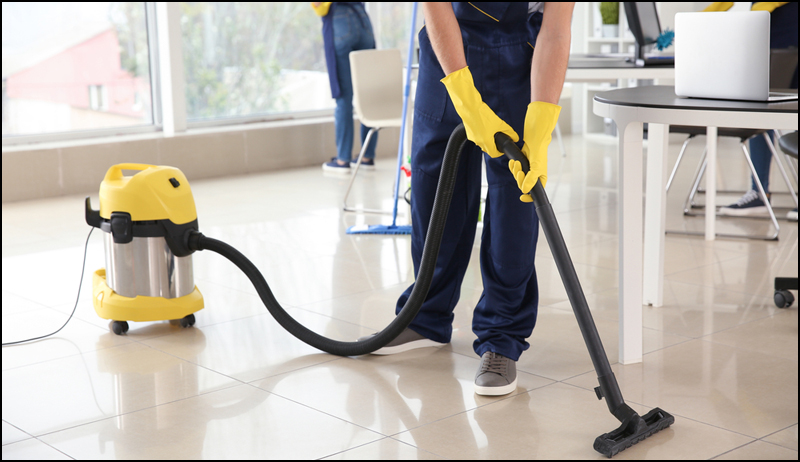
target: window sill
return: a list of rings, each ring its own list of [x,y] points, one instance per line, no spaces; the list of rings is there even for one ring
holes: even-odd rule
[[[105,136],[87,137],[76,139],[65,139],[53,141],[32,141],[24,143],[3,145],[2,153],[34,151],[98,145],[105,144],[120,143],[173,138],[190,137],[209,134],[244,132],[254,130],[273,129],[333,122],[333,115],[325,115],[323,116],[254,122],[240,122],[223,125],[205,126],[203,121],[195,127],[190,127],[186,131],[167,136],[160,130],[142,133],[122,134],[117,134]]]

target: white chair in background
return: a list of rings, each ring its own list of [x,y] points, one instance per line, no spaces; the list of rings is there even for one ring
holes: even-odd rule
[[[376,213],[392,214],[392,212],[372,209],[359,209],[348,206],[347,201],[365,152],[374,134],[384,128],[402,126],[403,99],[403,67],[400,49],[372,49],[351,52],[349,56],[353,89],[353,105],[356,116],[364,126],[371,127],[364,141],[343,200],[343,210],[351,212]]]

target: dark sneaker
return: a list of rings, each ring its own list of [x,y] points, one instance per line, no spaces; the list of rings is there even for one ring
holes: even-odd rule
[[[360,170],[363,169],[368,171],[372,171],[375,170],[375,164],[374,159],[361,158],[363,159],[359,168]],[[357,160],[357,159],[351,161],[351,168],[355,168]]]
[[[751,216],[766,215],[768,211],[767,207],[761,198],[758,192],[754,190],[750,190],[741,197],[736,203],[720,208],[719,212],[721,215],[736,216]]]
[[[350,173],[350,164],[346,163],[342,165],[339,164],[336,157],[334,157],[330,161],[322,165],[324,171],[330,172],[343,173]]]
[[[474,385],[475,393],[479,395],[490,396],[495,396],[504,395],[510,393],[516,389],[517,379],[515,361],[493,352],[487,351],[482,355],[480,366],[476,375]]]
[[[377,355],[391,355],[415,349],[427,347],[441,346],[445,343],[440,343],[429,339],[417,333],[409,328],[406,328],[400,335],[387,345],[371,353]],[[357,340],[362,341],[372,337],[377,334],[372,334],[360,338]]]
[[[796,208],[788,212],[787,213],[787,219],[791,221],[798,221],[798,209]]]

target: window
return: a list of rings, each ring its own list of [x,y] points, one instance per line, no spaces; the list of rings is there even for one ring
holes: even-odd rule
[[[3,145],[10,144],[156,130],[162,121],[157,77],[150,72],[158,68],[155,44],[155,2],[103,2],[71,3],[3,2],[3,66],[2,123]],[[177,4],[180,10],[181,43],[185,80],[177,84],[186,96],[186,113],[179,115],[198,126],[265,118],[330,113],[336,104],[330,93],[320,20],[307,2],[187,2]],[[375,28],[377,48],[400,48],[406,54],[412,4],[371,2],[367,6]]]
[[[4,137],[11,135],[36,135],[71,131],[148,125],[153,123],[150,72],[145,7],[142,2],[47,3],[25,2],[2,2],[3,84],[2,133]]]
[[[383,49],[394,48],[400,49],[404,67],[407,62],[407,54],[411,24],[411,17],[414,5],[410,2],[368,2],[368,11],[375,35],[377,48]],[[418,14],[415,23],[416,33],[420,30],[423,24],[422,8],[418,6]],[[418,46],[415,35],[415,48]],[[413,62],[417,62],[416,55]]]
[[[181,3],[182,12],[181,19],[186,86],[187,120],[192,121],[330,109],[336,104],[331,97],[324,55],[320,20],[307,2],[198,2],[194,3]]]

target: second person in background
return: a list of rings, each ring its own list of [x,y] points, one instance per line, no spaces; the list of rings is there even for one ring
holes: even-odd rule
[[[349,173],[352,155],[354,132],[353,105],[353,89],[350,71],[349,53],[353,51],[375,48],[375,41],[371,23],[362,2],[312,2],[312,6],[317,14],[322,17],[324,49],[331,88],[332,97],[336,99],[335,118],[335,134],[337,150],[337,156],[322,166],[325,171]],[[361,169],[374,169],[375,148],[378,137],[376,132],[372,138],[362,160]],[[361,124],[361,142],[363,143],[370,128]]]

